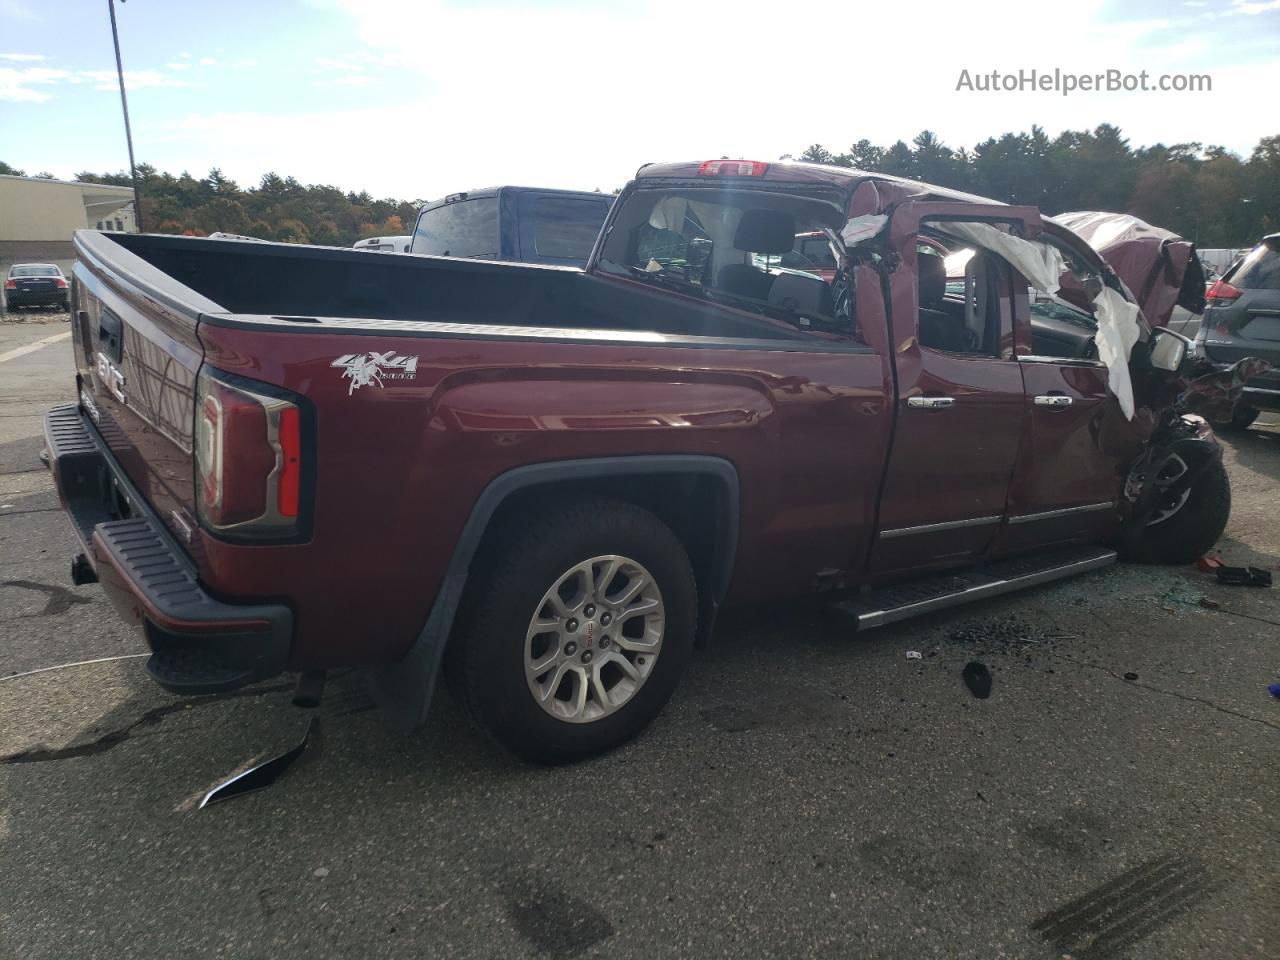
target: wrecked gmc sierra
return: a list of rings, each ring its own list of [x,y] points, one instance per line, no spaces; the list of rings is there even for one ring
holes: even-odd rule
[[[442,672],[477,723],[523,758],[560,762],[609,748],[636,734],[656,716],[724,604],[781,600],[823,590],[859,629],[1130,559],[1187,563],[1213,544],[1227,522],[1231,491],[1211,429],[1188,410],[1189,342],[1142,319],[1140,297],[1080,236],[1036,211],[883,175],[804,164],[712,161],[644,166],[615,202],[585,269],[162,236],[78,232],[73,301],[78,401],[50,411],[45,428],[50,467],[84,551],[72,563],[76,583],[101,581],[120,613],[146,630],[151,676],[171,692],[226,691],[280,672],[368,668],[375,694],[400,726],[421,724]],[[1093,319],[1074,341],[1039,336],[1028,311],[1028,286],[1068,301]],[[780,265],[799,237],[826,236],[836,270],[828,277]],[[944,258],[964,250],[963,275],[949,284]]]

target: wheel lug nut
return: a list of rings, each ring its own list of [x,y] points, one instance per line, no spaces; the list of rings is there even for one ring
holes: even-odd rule
[[[576,619],[569,619],[565,625],[565,627],[568,632],[575,632],[578,628],[579,624]]]
[[[601,638],[599,645],[601,649],[605,649],[609,647],[611,642],[609,637],[606,636]]]
[[[608,626],[612,621],[612,616],[608,613],[604,613],[601,617],[600,622],[602,626]]]
[[[572,656],[577,652],[578,646],[575,642],[571,641],[565,645],[564,651],[567,656]]]
[[[591,662],[593,655],[591,650],[587,650],[582,653],[581,657],[581,661],[585,664]]]
[[[641,656],[636,659],[637,665],[643,666],[645,663],[645,658]]]
[[[584,608],[583,612],[586,617],[590,617],[594,616],[595,611],[596,607],[592,604],[587,604]]]

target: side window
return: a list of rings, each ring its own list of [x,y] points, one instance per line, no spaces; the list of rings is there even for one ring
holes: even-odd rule
[[[954,241],[945,247],[933,240],[917,244],[918,318],[918,338],[921,346],[944,352],[995,357],[1006,356],[1010,351],[1012,328],[1010,267],[1003,259],[985,250],[962,246]]]
[[[609,209],[608,202],[564,197],[538,197],[533,202],[534,247],[537,254],[546,257],[586,261]]]
[[[496,197],[486,197],[443,204],[425,211],[420,215],[411,245],[413,253],[441,256],[496,259],[498,255],[498,210]]]

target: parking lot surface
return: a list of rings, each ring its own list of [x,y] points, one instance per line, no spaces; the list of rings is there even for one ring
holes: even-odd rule
[[[198,811],[195,801],[214,784],[253,759],[293,747],[307,724],[284,677],[226,697],[173,698],[145,678],[142,640],[117,620],[98,587],[71,587],[67,568],[75,542],[38,459],[43,409],[73,396],[70,342],[64,338],[0,363],[0,958],[633,957],[1262,958],[1280,955],[1280,711],[1266,685],[1280,681],[1280,601],[1275,590],[1223,587],[1195,569],[1128,566],[858,636],[818,607],[798,605],[728,616],[653,728],[623,750],[557,770],[526,766],[487,743],[442,693],[425,730],[409,738],[388,732],[354,673],[331,681],[308,752],[274,787]],[[1224,439],[1236,505],[1221,548],[1228,562],[1280,567],[1280,429],[1267,417],[1258,428]],[[66,331],[62,318],[0,323],[0,356]],[[960,678],[972,659],[991,669],[992,696],[975,700]]]

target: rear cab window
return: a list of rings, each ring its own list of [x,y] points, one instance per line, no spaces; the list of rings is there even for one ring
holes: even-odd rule
[[[58,277],[62,275],[58,267],[50,265],[19,265],[11,268],[9,276],[14,277]]]
[[[852,334],[851,297],[836,263],[837,233],[846,218],[835,204],[801,195],[758,189],[641,188],[628,196],[614,219],[597,264],[598,270],[738,310],[753,312],[803,331]],[[824,277],[818,261],[831,264]]]
[[[412,240],[411,253],[466,258],[495,259],[499,258],[498,211],[498,200],[493,196],[453,200],[425,210],[420,214]]]

